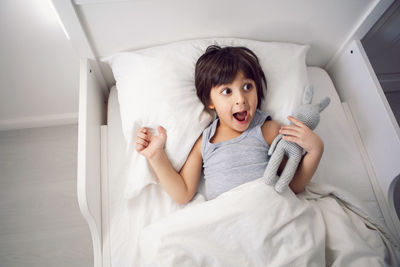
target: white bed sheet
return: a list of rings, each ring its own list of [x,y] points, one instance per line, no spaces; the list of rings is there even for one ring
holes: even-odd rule
[[[114,86],[110,93],[108,105],[108,163],[110,234],[111,260],[113,266],[135,266],[139,256],[136,251],[138,234],[142,228],[157,219],[165,216],[183,207],[172,202],[161,186],[155,185],[148,186],[138,197],[130,200],[124,199],[123,195],[126,178],[123,174],[126,159],[125,155],[126,145],[122,132],[116,88]],[[308,70],[310,82],[314,85],[315,92],[314,101],[317,101],[328,95],[331,99],[331,103],[321,115],[321,121],[316,130],[325,143],[325,151],[318,169],[313,178],[314,182],[325,183],[335,186],[355,196],[364,204],[364,210],[376,221],[383,222],[383,217],[375,196],[364,164],[338,96],[331,80],[327,73],[323,69],[316,67],[309,67]],[[199,193],[196,198],[200,200],[204,197]],[[204,192],[203,185],[200,191]]]

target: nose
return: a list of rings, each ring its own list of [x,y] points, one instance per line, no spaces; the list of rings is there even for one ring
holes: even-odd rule
[[[239,91],[236,97],[236,99],[235,104],[238,105],[245,104],[246,102],[245,96],[244,96],[243,92]]]

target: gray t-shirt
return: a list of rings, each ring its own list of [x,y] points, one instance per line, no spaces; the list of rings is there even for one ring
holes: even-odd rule
[[[235,187],[263,176],[266,167],[269,159],[268,152],[269,147],[262,134],[261,127],[265,121],[271,119],[266,112],[257,110],[248,128],[239,136],[233,139],[216,143],[209,143],[215,133],[218,122],[218,118],[211,123],[203,132],[202,137],[202,147],[203,169],[205,181],[206,194],[208,200],[212,199],[225,192]]]

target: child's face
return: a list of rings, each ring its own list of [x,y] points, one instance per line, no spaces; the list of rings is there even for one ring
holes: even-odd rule
[[[226,84],[213,87],[210,92],[210,100],[209,109],[215,109],[219,117],[221,126],[226,126],[237,132],[242,132],[246,130],[250,124],[251,121],[254,116],[257,106],[258,101],[257,90],[254,81],[245,77],[240,70],[236,75],[236,76],[233,82],[229,84]]]

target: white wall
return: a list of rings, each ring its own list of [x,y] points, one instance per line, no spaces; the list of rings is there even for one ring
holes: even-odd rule
[[[311,44],[311,50],[308,60],[308,64],[324,66],[347,40],[369,9],[382,0],[317,0],[295,1],[288,0],[276,1],[254,0],[249,1],[237,0],[172,0],[166,1],[156,0],[66,0],[77,4],[76,9],[88,38],[94,49],[95,56],[105,56],[122,50],[136,48],[184,39],[208,37],[238,37],[265,40],[300,42]],[[75,52],[75,48],[81,46],[67,40],[50,7],[50,0],[0,0],[0,129],[7,129],[58,124],[77,121],[79,72],[79,58],[89,55]]]
[[[324,66],[353,33],[370,9],[382,0],[278,0],[167,0],[74,0],[77,5],[77,10],[86,31],[95,51],[98,56],[107,56],[116,52],[185,39],[212,37],[237,37],[269,41],[285,41],[312,44],[308,59],[308,63],[312,65]]]
[[[9,129],[77,122],[79,74],[79,57],[71,44],[64,34],[55,14],[51,8],[50,0],[0,0],[0,130]]]

